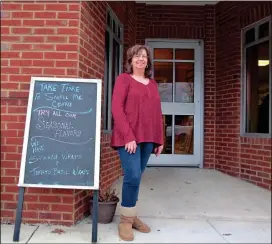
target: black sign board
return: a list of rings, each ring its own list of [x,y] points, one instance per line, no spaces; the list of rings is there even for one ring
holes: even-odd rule
[[[24,194],[24,187],[55,188],[78,189],[90,189],[94,190],[93,221],[92,239],[95,243],[97,239],[97,222],[100,158],[100,136],[101,114],[101,80],[94,79],[32,77],[30,87],[22,155],[19,182],[18,186],[20,186],[13,241],[18,241],[19,237]]]
[[[98,189],[99,175],[100,139],[100,125],[101,121],[100,112],[101,100],[100,96],[101,92],[101,83],[97,80],[80,79],[42,78],[32,78],[30,89],[29,101],[26,122],[21,168],[19,182],[19,186],[36,187],[64,188],[75,189]]]

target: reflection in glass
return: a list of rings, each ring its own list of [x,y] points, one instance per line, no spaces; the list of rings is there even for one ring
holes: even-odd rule
[[[266,41],[247,48],[246,53],[246,82],[247,86],[246,101],[246,133],[269,133],[269,119],[271,108],[269,104],[269,97],[271,97],[269,83],[269,68],[269,41]]]
[[[174,154],[193,154],[194,148],[193,149],[193,145],[194,139],[193,141],[194,127],[194,116],[188,115],[175,115],[175,139],[174,150]]]
[[[186,103],[193,103],[194,101],[194,63],[187,63],[183,62],[181,63],[176,63],[175,66],[175,102]]]
[[[172,154],[172,115],[163,115],[164,131],[164,148],[162,154]]]
[[[173,59],[173,49],[169,48],[155,48],[154,51],[154,59]]]
[[[255,29],[253,28],[249,30],[248,30],[245,35],[245,44],[251,43],[251,42],[255,41]]]
[[[266,22],[259,26],[259,38],[261,38],[269,36],[269,22]]]
[[[158,85],[161,101],[162,102],[172,102],[173,100],[172,92],[173,78],[173,63],[171,62],[154,62],[154,77]]]
[[[175,52],[175,59],[178,60],[194,60],[194,49],[176,49]]]

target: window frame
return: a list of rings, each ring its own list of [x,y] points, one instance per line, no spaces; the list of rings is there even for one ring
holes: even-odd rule
[[[240,122],[241,120],[240,127],[240,136],[246,137],[263,138],[271,138],[272,132],[272,118],[271,120],[272,113],[270,108],[269,115],[269,133],[264,133],[246,132],[247,116],[247,108],[246,104],[247,94],[246,66],[246,54],[247,48],[257,45],[266,41],[269,41],[269,98],[269,107],[272,108],[272,97],[271,99],[272,91],[272,61],[271,63],[272,57],[272,33],[271,28],[272,30],[271,15],[263,19],[245,27],[241,31],[241,51],[242,49],[241,58],[241,101]],[[264,37],[259,39],[258,36],[259,26],[266,22],[270,23],[269,24],[269,33],[268,37]],[[244,44],[245,36],[246,32],[253,27],[255,31],[255,41],[251,42],[248,44]]]
[[[103,131],[106,132],[111,132],[112,130],[112,122],[111,108],[112,90],[113,90],[112,83],[113,85],[112,75],[113,65],[111,59],[112,61],[113,49],[113,40],[115,40],[119,45],[120,54],[119,59],[119,64],[118,64],[120,72],[121,74],[123,71],[123,61],[124,39],[124,27],[123,25],[116,15],[112,9],[108,6],[107,8],[105,21],[106,21],[105,33],[105,37],[107,32],[108,32],[109,36],[109,65],[107,62],[106,51],[107,53],[106,46],[105,44],[105,51],[104,49],[105,54],[104,65],[104,84],[103,115]],[[112,26],[112,24],[114,19],[116,29],[120,28],[120,39],[114,32]],[[107,22],[107,19],[108,13],[111,17],[111,26],[109,26]],[[106,97],[108,97],[108,103],[107,105],[107,101]],[[109,67],[107,71],[107,66]]]

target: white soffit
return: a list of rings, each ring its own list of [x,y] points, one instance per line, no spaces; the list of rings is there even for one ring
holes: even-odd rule
[[[220,1],[192,1],[173,1],[153,0],[150,0],[146,1],[136,1],[136,3],[145,3],[147,5],[195,5],[193,6],[199,5],[214,4],[218,3]]]

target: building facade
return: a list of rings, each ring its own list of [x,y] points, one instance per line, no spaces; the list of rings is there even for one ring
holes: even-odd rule
[[[112,120],[110,111],[111,103],[111,95],[116,75],[124,71],[124,66],[126,50],[133,44],[147,44],[153,51],[153,74],[159,86],[164,117],[165,139],[165,149],[160,158],[151,157],[149,165],[164,166],[189,166],[215,169],[267,189],[271,190],[271,69],[271,29],[272,2],[194,2],[194,6],[181,1],[171,4],[136,2],[77,1],[71,2],[18,2],[1,2],[1,183],[1,222],[14,222],[18,196],[18,181],[30,80],[31,76],[96,78],[103,79],[102,106],[101,161],[100,185],[102,189],[108,188],[122,174],[117,153],[110,148]],[[23,213],[23,222],[72,225],[89,213],[89,192],[84,190],[40,189],[26,188]]]

